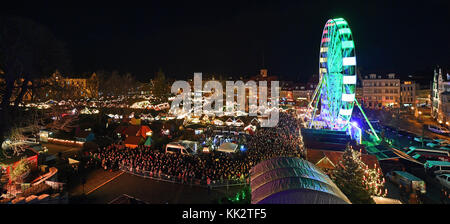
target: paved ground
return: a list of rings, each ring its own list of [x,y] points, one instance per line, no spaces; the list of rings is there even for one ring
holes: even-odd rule
[[[411,114],[401,114],[399,119],[394,112],[394,117],[392,117],[392,113],[386,112],[375,112],[373,116],[369,116],[370,119],[376,119],[380,120],[383,124],[395,127],[397,127],[420,136],[424,133],[424,137],[435,139],[437,138],[450,140],[450,136],[442,135],[431,132],[426,129],[422,133],[423,125],[434,125],[439,126],[438,122],[431,118],[428,112],[421,115],[417,118]]]
[[[225,196],[234,194],[239,189],[236,187],[228,189],[228,194],[226,188],[210,190],[204,187],[177,184],[149,179],[140,177],[127,173],[123,173],[114,178],[110,181],[104,184],[103,183],[97,183],[102,186],[91,192],[85,191],[88,193],[83,203],[106,204],[122,194],[126,194],[151,204],[206,204],[217,203],[218,199]],[[98,182],[102,181],[94,181]]]
[[[111,172],[102,170],[103,169],[99,169],[92,171],[87,174],[86,181],[84,185],[84,187],[80,180],[77,181],[81,182],[72,188],[68,190],[71,196],[79,196],[85,193],[87,194],[102,186],[104,184],[109,182],[107,181],[111,181],[113,180],[119,176],[123,173],[120,171]]]
[[[423,126],[430,124],[434,125],[438,125],[438,123],[426,114],[421,115],[420,118],[417,118],[412,115],[407,115],[403,114],[400,119],[396,118],[392,118],[392,114],[386,113],[380,116],[380,115],[371,118],[380,120],[383,125],[388,125],[394,127],[399,128],[414,134],[420,136],[424,135],[424,137],[434,139],[445,139],[450,140],[449,136],[440,135],[429,131],[427,129],[423,130]],[[431,177],[425,179],[426,184],[427,188],[427,192],[425,196],[424,203],[441,203],[440,198],[440,192],[441,186],[435,181]],[[399,189],[391,183],[387,182],[388,193],[388,197],[398,199],[407,204],[407,198],[401,196]],[[400,137],[395,137],[396,141],[400,143],[402,147],[410,147],[409,140],[405,139],[400,139]],[[389,136],[387,132],[385,137],[393,137]],[[419,143],[415,144],[420,147]]]
[[[80,183],[69,190],[71,197],[75,198],[74,203],[82,203],[105,204],[111,201],[122,194],[126,194],[151,204],[206,204],[217,203],[219,198],[234,195],[241,187],[231,187],[227,189],[226,187],[209,190],[205,187],[178,184],[144,178],[120,171],[111,172],[98,169],[89,173],[83,188],[83,184]],[[83,199],[82,195],[84,191],[86,195]]]

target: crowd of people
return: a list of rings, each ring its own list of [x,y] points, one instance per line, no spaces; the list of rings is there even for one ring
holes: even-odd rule
[[[145,172],[152,176],[170,175],[177,178],[181,181],[189,181],[195,179],[208,182],[219,180],[240,180],[245,181],[251,168],[258,163],[264,160],[280,156],[293,156],[302,157],[303,151],[300,133],[300,122],[289,114],[281,113],[278,125],[273,128],[260,128],[253,135],[245,136],[248,149],[245,152],[237,153],[233,155],[215,151],[208,153],[201,153],[194,156],[174,153],[167,153],[144,146],[140,146],[134,149],[128,148],[122,145],[114,144],[100,149],[95,153],[91,153],[91,163],[95,163],[105,169],[117,169],[123,167],[131,168],[136,172]]]

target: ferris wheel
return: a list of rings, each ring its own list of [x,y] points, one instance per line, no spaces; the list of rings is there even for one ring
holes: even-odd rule
[[[355,97],[357,77],[356,74],[356,65],[355,44],[354,44],[351,30],[346,20],[342,18],[338,18],[328,20],[323,30],[320,48],[319,61],[319,83],[310,102],[309,107],[312,111],[309,128],[312,128],[316,121],[321,124],[322,129],[324,127],[328,129],[351,132],[351,126],[356,127],[361,133],[361,129],[357,126],[357,122],[350,122],[352,115],[354,105],[357,105],[376,139],[380,140],[360,105]],[[316,116],[316,112],[319,107],[320,102],[320,115]]]
[[[319,65],[319,84],[314,93],[312,103],[315,99],[315,107],[314,105],[312,120],[314,119],[320,98],[320,116],[317,118],[324,123],[329,128],[335,130],[346,130],[350,121],[355,101],[356,77],[356,63],[355,46],[353,40],[352,33],[346,20],[340,18],[328,20],[323,30],[320,48]]]

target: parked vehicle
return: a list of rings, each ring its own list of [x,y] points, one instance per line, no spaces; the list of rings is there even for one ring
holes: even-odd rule
[[[425,194],[426,192],[426,187],[425,182],[421,179],[407,172],[403,171],[391,171],[386,174],[387,179],[392,182],[400,186],[401,185],[405,190],[408,193],[413,191],[416,190],[420,191],[420,193]]]
[[[199,146],[199,144],[198,142],[190,141],[181,141],[177,142],[172,142],[166,145],[165,152],[168,153],[179,153],[185,155],[193,155],[197,154],[197,150]]]
[[[421,142],[423,141],[425,143],[429,143],[434,141],[433,139],[418,137],[414,137],[414,141],[422,143]]]
[[[429,149],[415,148],[407,152],[407,154],[420,161],[423,162],[435,160],[442,161],[450,161],[450,151],[445,150],[441,149]]]
[[[437,175],[442,174],[450,174],[450,162],[446,161],[439,161],[429,160],[424,163],[424,165],[425,169],[431,171],[435,174]]]
[[[450,131],[445,128],[433,125],[428,125],[428,130],[435,133],[442,134],[449,134],[450,132]]]
[[[440,182],[443,187],[445,187],[445,188],[450,190],[450,174],[442,174],[437,176],[436,175],[436,179]]]

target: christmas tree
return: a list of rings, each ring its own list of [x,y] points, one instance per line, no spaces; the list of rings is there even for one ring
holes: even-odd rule
[[[367,180],[366,173],[366,165],[361,161],[359,152],[355,151],[348,145],[345,151],[341,160],[331,176],[334,182],[340,189],[349,199],[352,203],[357,204],[369,204],[374,203],[372,199],[369,191],[366,187]]]
[[[377,168],[375,163],[375,168],[373,169],[369,169],[369,168],[366,164],[364,171],[364,176],[363,180],[367,191],[368,191],[370,195],[384,197],[387,195],[387,189],[384,188],[385,180],[382,173],[380,168]]]

